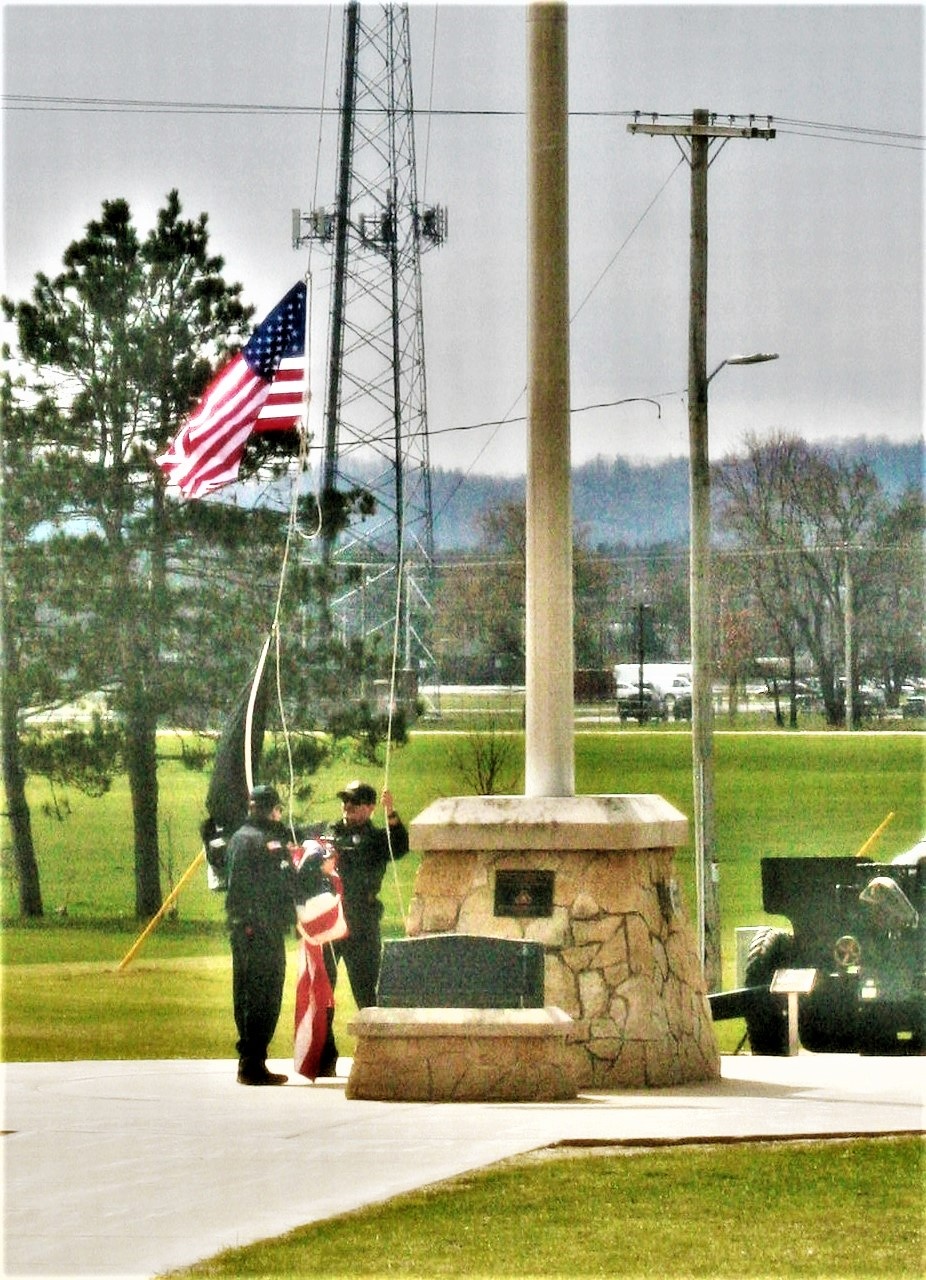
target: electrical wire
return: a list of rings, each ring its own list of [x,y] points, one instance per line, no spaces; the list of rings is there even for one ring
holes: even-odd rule
[[[437,54],[437,40],[439,7],[436,3],[433,7],[434,21],[432,33],[431,56],[427,118],[427,127],[425,141],[425,158],[422,179],[421,194],[423,203],[427,204],[427,191],[428,165],[430,153],[431,131],[431,126],[433,119],[433,103]]]
[[[612,257],[586,294],[573,313],[570,319],[570,324],[574,322],[592,296],[613,266],[633,236],[650,212],[678,170],[686,162],[683,156],[668,175],[665,181],[655,194]]]
[[[7,110],[101,112],[141,114],[318,115],[339,115],[339,107],[315,104],[244,103],[42,95],[8,93],[2,95],[2,106]],[[828,140],[921,150],[926,149],[926,134],[750,113],[731,113],[713,112],[711,122],[748,127],[761,120],[779,132]],[[426,108],[414,108],[413,113],[427,118],[522,119],[526,115],[524,109],[512,109],[435,107],[430,101]],[[567,113],[572,120],[645,119],[652,122],[690,120],[690,112],[648,112],[624,109],[571,110]],[[358,107],[355,114],[379,114],[379,109]]]

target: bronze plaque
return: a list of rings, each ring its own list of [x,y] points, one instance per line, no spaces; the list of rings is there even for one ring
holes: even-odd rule
[[[548,917],[552,915],[553,907],[554,874],[553,870],[497,870],[495,879],[494,916],[527,917]]]

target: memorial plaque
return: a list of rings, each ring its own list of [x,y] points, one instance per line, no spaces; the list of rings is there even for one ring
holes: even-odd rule
[[[542,1008],[544,1004],[544,949],[540,943],[467,935],[434,935],[416,938],[384,941],[377,999],[379,1007],[399,1007]]]
[[[548,917],[552,915],[553,906],[554,872],[550,870],[496,870],[495,882],[494,911],[495,917],[508,916],[521,918],[530,917]]]

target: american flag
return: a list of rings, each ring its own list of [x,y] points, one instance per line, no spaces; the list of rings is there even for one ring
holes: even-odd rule
[[[314,1081],[318,1074],[328,1029],[328,1011],[334,1007],[334,996],[326,970],[321,946],[313,945],[304,940],[298,952],[293,1060],[295,1069],[301,1075]]]
[[[342,896],[343,886],[336,871],[326,873],[330,889],[312,896],[296,906],[298,921],[297,928],[303,944],[299,948],[295,999],[294,1066],[298,1074],[315,1081],[327,1040],[329,1011],[334,1009],[334,995],[325,965],[323,947],[346,936],[348,932],[343,911]],[[310,840],[291,851],[294,864],[298,869],[306,854],[321,860],[334,849],[326,840]]]
[[[253,434],[297,428],[303,417],[306,382],[304,363],[305,352],[306,284],[302,282],[294,286],[254,331],[242,351],[223,367],[211,382],[198,405],[164,454],[156,460],[166,475],[169,484],[177,486],[184,498],[195,498],[235,481],[248,438]]]

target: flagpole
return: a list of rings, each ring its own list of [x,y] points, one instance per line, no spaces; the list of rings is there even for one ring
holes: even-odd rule
[[[178,897],[181,891],[192,876],[205,860],[205,848],[202,848],[181,877],[156,914],[152,918],[118,965],[118,971],[122,971],[132,960],[143,944]]]

